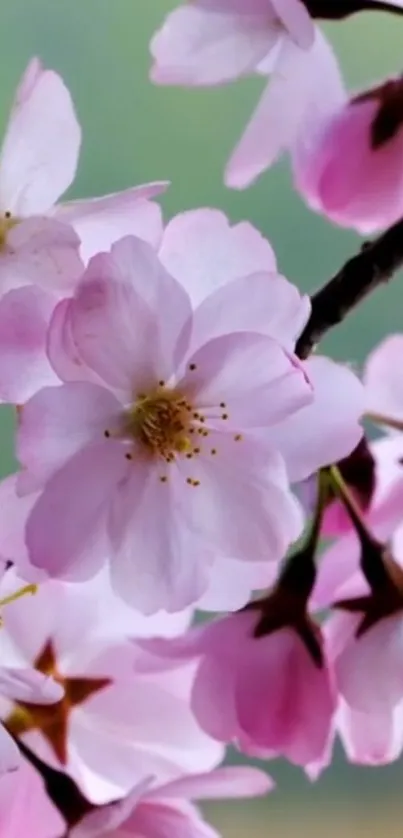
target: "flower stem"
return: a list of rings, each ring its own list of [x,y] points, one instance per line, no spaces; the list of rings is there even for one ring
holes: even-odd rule
[[[334,492],[346,509],[359,538],[361,547],[360,567],[369,585],[373,591],[377,590],[387,582],[388,576],[384,561],[385,546],[374,537],[364,521],[363,513],[345,482],[337,466],[330,466],[328,472]]]

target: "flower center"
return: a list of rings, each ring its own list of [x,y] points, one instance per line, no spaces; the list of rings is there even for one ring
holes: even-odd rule
[[[148,394],[140,394],[134,404],[125,416],[125,430],[127,434],[141,444],[146,451],[153,455],[161,456],[169,462],[174,458],[175,453],[188,453],[192,447],[191,434],[195,432],[192,426],[192,419],[203,420],[200,414],[193,413],[192,406],[182,394],[174,389],[166,389],[161,382],[158,388]]]
[[[108,677],[63,676],[58,672],[56,657],[52,641],[48,641],[43,648],[34,664],[34,668],[43,674],[52,677],[63,686],[65,693],[62,699],[57,703],[50,705],[33,704],[28,702],[15,702],[12,711],[4,721],[5,726],[12,735],[17,738],[33,731],[41,731],[48,744],[62,764],[66,764],[68,756],[68,736],[70,716],[73,709],[81,705],[94,694],[106,688],[112,683]]]
[[[0,253],[5,251],[7,243],[7,236],[10,230],[18,224],[18,218],[13,218],[10,212],[6,211],[0,218]]]

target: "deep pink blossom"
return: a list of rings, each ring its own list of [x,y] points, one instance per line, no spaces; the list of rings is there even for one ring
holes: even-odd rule
[[[8,728],[46,763],[69,774],[93,803],[101,804],[127,794],[134,784],[151,775],[162,784],[180,775],[211,769],[222,760],[223,749],[200,729],[190,709],[190,695],[194,674],[188,665],[175,672],[145,672],[144,651],[137,646],[135,638],[153,632],[152,623],[146,628],[135,612],[122,613],[121,604],[112,596],[107,578],[101,578],[81,586],[55,581],[42,582],[35,596],[15,602],[4,611],[4,627],[0,635],[0,657],[7,667],[6,674],[17,673],[6,695],[0,682],[0,691],[8,698],[1,703],[1,715]],[[40,671],[53,671],[59,691],[64,687],[65,697],[47,713],[45,707],[34,708],[28,689],[19,690],[19,671],[9,667],[35,665],[35,679],[43,681]],[[2,585],[1,595],[15,585],[15,572],[9,571]],[[154,618],[154,631],[164,631],[164,617]],[[186,624],[181,616],[176,627]],[[136,663],[141,659],[143,663],[141,672]]]
[[[334,103],[333,111],[320,118],[314,115],[311,124],[306,126],[306,136],[302,134],[294,146],[293,158],[296,184],[311,206],[342,226],[353,227],[365,235],[393,224],[403,213],[403,178],[401,162],[403,154],[403,79],[394,79],[355,95],[351,99]]]
[[[92,812],[70,833],[73,838],[128,838],[140,835],[144,838],[165,838],[169,835],[184,838],[217,838],[217,833],[205,822],[200,813],[193,804],[193,800],[241,798],[255,797],[266,794],[272,789],[273,783],[265,773],[254,768],[240,767],[224,767],[206,774],[185,776],[165,785],[154,785],[151,779],[136,787],[126,799]]]
[[[171,641],[149,641],[144,645],[157,656],[164,656],[171,664],[188,659],[199,661],[192,693],[192,707],[202,727],[220,741],[234,743],[244,752],[258,756],[282,756],[299,765],[306,766],[322,757],[327,748],[337,701],[330,670],[327,665],[325,649],[322,664],[314,660],[303,640],[293,628],[285,627],[258,637],[254,634],[258,620],[257,611],[249,610],[232,615]]]

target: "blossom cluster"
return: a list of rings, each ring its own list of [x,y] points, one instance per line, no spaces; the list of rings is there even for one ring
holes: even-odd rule
[[[5,838],[119,838],[216,838],[192,801],[266,795],[275,785],[264,769],[226,765],[226,746],[262,760],[284,757],[315,780],[330,763],[335,739],[340,738],[349,761],[379,765],[397,759],[403,750],[403,371],[403,334],[389,337],[371,353],[363,370],[299,348],[312,317],[312,301],[281,273],[269,240],[247,221],[234,224],[217,208],[195,208],[164,220],[158,199],[169,184],[159,181],[90,200],[59,202],[76,174],[82,133],[69,91],[58,74],[32,59],[17,89],[0,157],[0,401],[14,409],[17,471],[0,482],[0,823]],[[285,150],[290,153],[296,186],[310,206],[334,222],[367,232],[383,229],[403,216],[403,82],[396,78],[348,98],[335,55],[315,19],[340,19],[362,9],[400,13],[403,2],[345,2],[342,11],[329,0],[196,0],[174,9],[151,42],[153,82],[191,86],[221,84],[252,72],[271,77],[257,111],[226,168],[226,184],[243,189]],[[369,444],[364,433],[365,418],[384,434]],[[328,546],[318,559],[321,536]]]

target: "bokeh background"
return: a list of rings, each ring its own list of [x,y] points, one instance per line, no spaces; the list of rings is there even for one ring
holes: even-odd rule
[[[175,0],[0,0],[0,121],[4,127],[15,86],[29,58],[36,54],[63,76],[74,97],[84,136],[80,166],[70,197],[96,196],[150,180],[169,179],[173,184],[162,200],[166,216],[197,206],[218,206],[234,220],[248,219],[269,237],[276,251],[282,272],[304,290],[312,290],[329,277],[361,243],[355,234],[335,228],[307,210],[293,190],[286,160],[244,193],[226,191],[222,181],[224,163],[252,109],[264,81],[252,78],[217,90],[195,91],[155,88],[148,81],[148,42],[166,13],[176,5]],[[278,782],[278,791],[264,801],[210,807],[209,814],[227,838],[263,838],[268,835],[351,838],[364,836],[402,838],[402,771],[400,765],[377,770],[349,767],[340,755],[318,783],[312,786],[298,771],[277,763],[269,769]],[[374,12],[324,27],[336,48],[350,85],[357,87],[402,69],[403,19]],[[368,351],[386,332],[403,329],[403,282],[398,280],[380,291],[324,342],[324,348],[335,357],[360,364]],[[12,470],[12,414],[3,408],[0,412],[0,467],[4,475]]]

